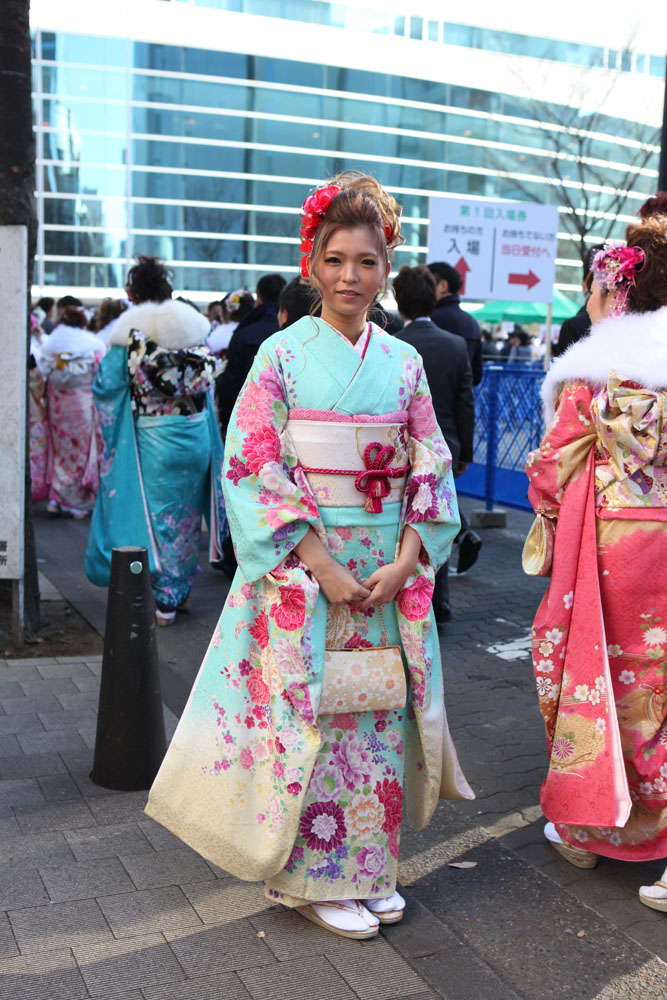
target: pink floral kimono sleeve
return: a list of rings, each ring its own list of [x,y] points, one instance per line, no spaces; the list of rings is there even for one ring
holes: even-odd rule
[[[529,480],[528,497],[535,510],[558,513],[562,502],[564,488],[576,472],[581,469],[596,438],[596,431],[591,417],[592,387],[583,381],[565,385],[561,392],[556,412],[538,449],[529,454],[526,469]]]
[[[238,561],[246,580],[251,584],[274,569],[285,559],[307,532],[309,525],[317,528],[319,517],[316,501],[285,429],[288,417],[288,406],[282,373],[276,369],[277,360],[262,346],[232,412],[226,439],[223,484],[225,502]]]

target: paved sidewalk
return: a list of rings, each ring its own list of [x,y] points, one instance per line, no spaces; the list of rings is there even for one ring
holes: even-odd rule
[[[373,943],[371,948],[336,938],[265,901],[261,886],[242,884],[214,868],[142,813],[147,793],[113,793],[89,782],[101,661],[36,659],[0,662],[0,911],[0,996],[4,998],[116,998],[145,1000],[223,997],[227,1000],[282,998],[346,1000],[358,997],[432,997],[424,982],[385,940]],[[166,710],[167,727],[172,732],[176,718]]]

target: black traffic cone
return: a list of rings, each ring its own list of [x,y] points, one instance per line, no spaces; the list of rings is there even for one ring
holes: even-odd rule
[[[104,787],[130,791],[150,788],[166,751],[166,743],[158,666],[155,609],[146,547],[124,546],[113,548],[112,555],[94,760],[91,780]]]

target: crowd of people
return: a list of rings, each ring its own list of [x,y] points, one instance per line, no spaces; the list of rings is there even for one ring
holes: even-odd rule
[[[351,170],[308,195],[303,206],[300,278],[263,275],[253,295],[242,288],[210,304],[206,317],[188,300],[174,299],[168,269],[156,258],[141,257],[128,274],[126,303],[103,302],[92,317],[77,300],[41,301],[35,311],[31,368],[32,487],[51,515],[92,516],[86,561],[89,579],[105,584],[114,545],[143,544],[148,550],[159,625],[170,625],[187,606],[199,555],[202,518],[209,520],[210,559],[234,579],[190,698],[151,792],[146,811],[210,861],[243,879],[264,881],[267,896],[336,934],[364,940],[403,917],[405,902],[396,888],[404,786],[409,820],[419,830],[428,824],[439,798],[472,798],[448,731],[437,624],[450,616],[447,569],[453,543],[459,539],[459,572],[475,562],[481,542],[459,516],[455,481],[472,459],[474,392],[489,353],[474,318],[460,306],[460,275],[446,263],[401,267],[392,282],[397,314],[383,310],[395,248],[402,242],[399,205],[376,180]],[[546,839],[570,864],[592,869],[600,855],[630,861],[667,857],[667,606],[660,565],[667,515],[667,353],[667,194],[647,201],[624,246],[597,247],[586,263],[586,316],[576,317],[542,387],[548,428],[542,444],[528,459],[529,496],[536,512],[530,571],[552,576],[532,630],[537,695],[547,730],[549,770],[542,792]],[[645,905],[667,912],[667,871],[638,895]],[[519,329],[506,360],[524,364],[532,347]]]

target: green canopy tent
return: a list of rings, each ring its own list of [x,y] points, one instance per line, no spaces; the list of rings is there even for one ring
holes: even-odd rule
[[[512,322],[522,324],[545,323],[547,318],[547,303],[516,303],[504,301],[496,301],[487,303],[479,309],[471,310],[471,314],[479,322],[491,323]],[[552,323],[560,324],[578,312],[579,306],[560,291],[554,289],[553,300]]]

